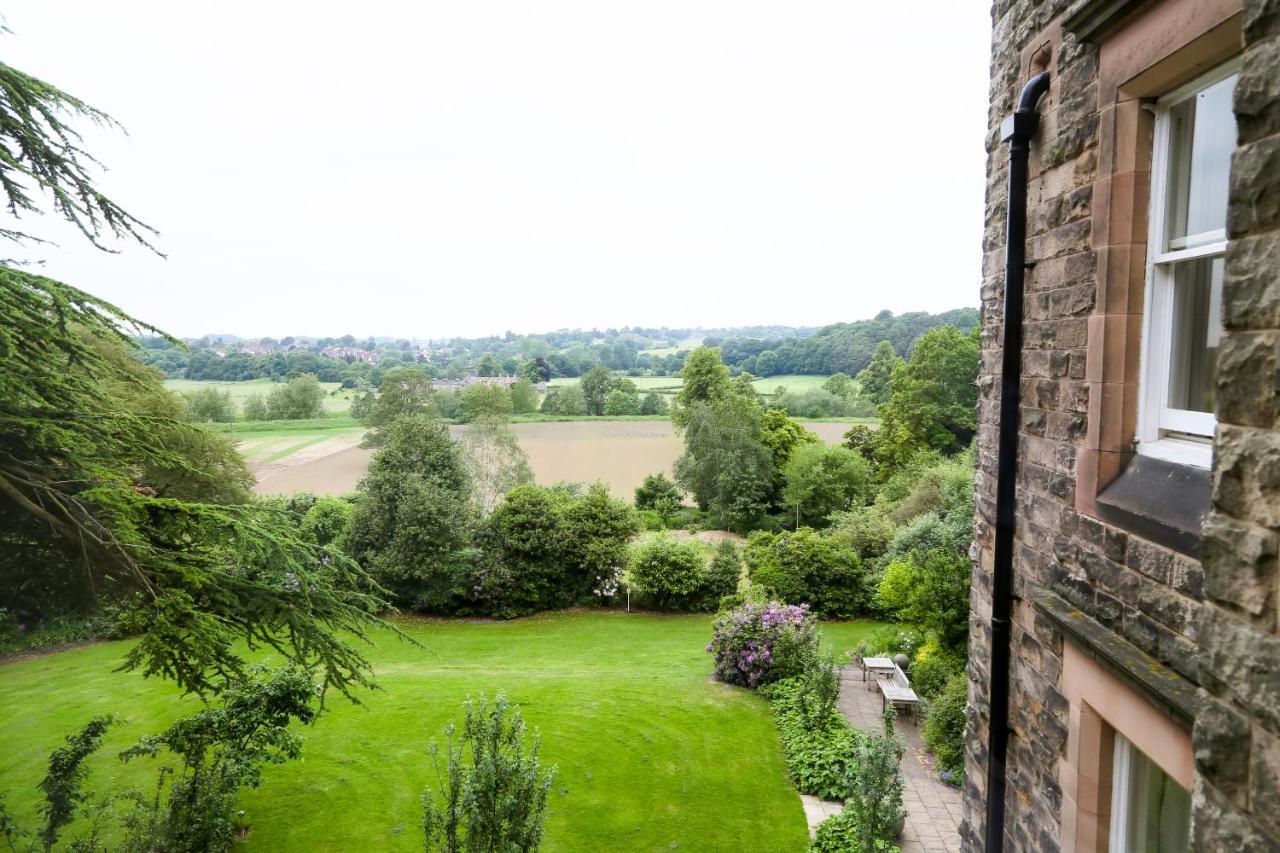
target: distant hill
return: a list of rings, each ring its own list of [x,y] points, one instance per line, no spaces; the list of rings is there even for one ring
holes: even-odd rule
[[[914,312],[897,315],[885,310],[872,319],[825,326],[807,336],[769,337],[736,336],[722,338],[704,337],[704,345],[720,347],[726,364],[760,376],[787,374],[829,374],[840,372],[854,375],[867,365],[878,343],[883,340],[889,340],[900,355],[908,356],[917,339],[933,327],[952,325],[967,333],[980,322],[977,308],[960,308],[937,314]]]

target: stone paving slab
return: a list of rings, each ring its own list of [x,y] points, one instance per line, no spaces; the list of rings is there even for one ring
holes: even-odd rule
[[[931,756],[925,750],[918,725],[905,715],[898,718],[895,724],[896,730],[905,742],[906,750],[901,766],[904,782],[904,807],[907,813],[904,829],[899,842],[903,853],[958,853],[960,849],[961,791],[941,781]],[[846,669],[843,674],[839,702],[840,710],[853,725],[864,731],[879,731],[881,724],[882,702],[880,692],[873,680],[861,681],[861,673]]]
[[[818,825],[828,818],[839,814],[843,808],[843,803],[839,801],[824,800],[812,795],[800,794],[808,824],[809,834],[811,839],[815,838]]]

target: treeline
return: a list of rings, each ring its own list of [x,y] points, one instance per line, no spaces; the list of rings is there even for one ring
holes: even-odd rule
[[[236,381],[312,374],[325,382],[338,382],[347,387],[378,387],[382,371],[407,364],[418,364],[433,377],[457,379],[469,375],[516,375],[535,363],[544,379],[581,377],[598,367],[631,375],[677,376],[692,349],[677,349],[690,340],[705,336],[705,345],[719,347],[728,367],[764,377],[786,374],[855,374],[866,366],[877,343],[888,339],[899,353],[909,354],[916,340],[928,329],[950,324],[965,332],[977,324],[977,309],[963,308],[934,315],[921,312],[896,315],[884,310],[874,319],[828,326],[818,330],[768,326],[721,330],[625,328],[602,330],[564,330],[538,335],[457,339],[420,346],[408,340],[358,341],[352,337],[314,339],[260,339],[254,346],[278,346],[283,349],[259,355],[239,349],[243,344],[209,336],[184,346],[161,336],[139,338],[141,360],[170,376],[199,380]],[[350,350],[340,358],[321,352],[333,346]]]
[[[764,338],[741,336],[705,339],[704,345],[719,348],[725,363],[731,367],[764,377],[787,374],[856,374],[868,365],[877,346],[882,341],[889,341],[898,353],[909,355],[918,339],[928,330],[950,325],[965,333],[978,325],[979,316],[977,308],[961,308],[937,314],[914,312],[898,315],[884,310],[872,319],[826,326],[807,336]]]

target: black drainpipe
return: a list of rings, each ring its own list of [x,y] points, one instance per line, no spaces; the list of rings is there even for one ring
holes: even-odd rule
[[[1037,102],[1049,86],[1050,74],[1046,71],[1031,79],[1022,90],[1016,111],[1001,125],[1001,140],[1010,142],[1005,297],[1004,303],[993,586],[992,593],[986,841],[986,853],[1001,853],[1004,846],[1004,827],[1009,706],[1009,681],[1016,481],[1023,316],[1023,292],[1026,263],[1026,206],[1029,143],[1038,130]]]

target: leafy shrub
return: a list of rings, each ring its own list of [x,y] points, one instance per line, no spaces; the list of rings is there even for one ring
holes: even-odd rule
[[[844,799],[848,794],[851,763],[865,737],[850,725],[833,705],[817,718],[807,705],[802,680],[798,677],[792,677],[769,686],[766,691],[771,701],[788,771],[793,783],[800,792],[828,799]]]
[[[874,564],[887,552],[895,536],[896,526],[881,507],[875,505],[856,508],[830,515],[831,527],[828,534],[857,553],[865,567]]]
[[[803,391],[782,393],[774,400],[773,405],[784,410],[793,417],[817,418],[843,416],[849,414],[851,405],[849,400],[822,389],[812,389]]]
[[[43,811],[46,821],[38,835],[46,851],[52,849],[63,827],[84,811],[88,795],[82,790],[87,771],[83,763],[99,748],[103,736],[114,720],[110,717],[101,716],[93,719],[78,733],[67,737],[65,746],[54,751],[50,756],[47,774],[39,786],[45,797]]]
[[[883,731],[864,737],[855,750],[847,780],[848,790],[845,812],[850,812],[850,820],[863,831],[864,850],[876,850],[875,842],[890,842],[897,837],[899,826],[906,815],[902,805],[904,785],[900,765],[905,752],[904,744],[895,734],[893,728],[893,711],[891,705],[885,714]]]
[[[798,703],[810,727],[817,727],[837,713],[837,703],[840,687],[840,671],[832,654],[820,653],[812,658],[799,678]]]
[[[721,540],[711,561],[707,567],[704,587],[703,610],[715,610],[723,598],[734,595],[737,591],[740,583],[742,566],[737,547],[731,540]]]
[[[868,648],[877,655],[884,656],[892,656],[898,654],[903,654],[912,659],[927,640],[920,632],[910,629],[900,629],[892,627],[886,627],[877,630],[868,640]]]
[[[45,618],[36,626],[10,617],[0,609],[0,654],[39,650],[80,643],[89,642],[100,637],[96,618],[71,615],[58,615]]]
[[[666,534],[660,534],[642,541],[633,548],[628,572],[633,588],[651,599],[657,608],[667,610],[681,610],[694,609],[701,603],[698,594],[704,580],[704,557],[696,542],[688,539],[678,539]]]
[[[713,637],[706,650],[714,655],[716,677],[728,683],[756,687],[801,673],[817,649],[816,627],[807,607],[787,605],[774,601],[766,604],[748,603],[718,618],[713,625]]]
[[[145,798],[135,793],[136,810],[124,819],[128,831],[125,850],[183,853],[230,850],[239,827],[234,807],[239,789],[259,785],[264,764],[280,764],[300,756],[302,739],[288,728],[294,719],[306,725],[316,717],[314,702],[319,693],[310,672],[293,666],[276,671],[259,665],[226,688],[220,707],[211,707],[179,720],[159,735],[145,737],[120,755],[124,759],[159,755],[162,747],[182,761],[179,769],[161,768],[154,797]],[[173,780],[166,785],[166,777],[173,773]]]
[[[904,558],[890,562],[877,590],[876,599],[880,606],[903,620],[917,625],[934,634],[946,649],[961,649],[966,644],[969,626],[969,593],[971,565],[968,557],[949,549],[933,549],[923,553],[913,552]]]
[[[669,499],[678,505],[683,499],[683,493],[679,486],[660,472],[659,473],[647,475],[640,486],[635,489],[634,502],[637,509],[648,510],[656,510],[658,502],[664,499]]]
[[[440,418],[453,420],[458,418],[461,406],[460,393],[452,389],[447,389],[434,392],[432,400],[435,410]]]
[[[186,404],[185,418],[194,422],[232,422],[235,418],[235,408],[229,391],[220,391],[216,388],[204,388],[193,392],[183,394]]]
[[[656,392],[651,391],[646,394],[641,403],[640,410],[640,414],[645,415],[663,415],[667,414],[669,410],[669,406],[665,399]]]
[[[964,673],[956,673],[947,681],[943,690],[928,705],[928,711],[922,730],[924,742],[936,758],[945,777],[958,781],[963,771],[964,732],[966,723],[967,689],[968,682]]]
[[[251,394],[244,399],[243,406],[243,416],[246,421],[263,421],[268,420],[269,413],[265,397],[261,394]]]
[[[932,550],[949,550],[961,555],[967,554],[972,533],[967,524],[959,528],[955,525],[946,523],[937,513],[929,512],[916,517],[897,529],[884,557],[886,564],[893,560],[905,558],[914,553],[922,553]]]
[[[639,529],[635,514],[626,504],[609,496],[600,486],[593,487],[583,496],[566,489],[524,485],[512,490],[486,520],[480,535],[484,558],[469,594],[472,609],[491,615],[509,617],[547,608],[565,607],[584,602],[611,589],[618,569],[626,564],[628,539]]]
[[[860,559],[836,539],[806,528],[790,533],[772,534],[758,531],[750,536],[743,553],[751,582],[769,588],[779,598],[790,603],[805,603],[824,616],[846,618],[866,613],[869,601]]]
[[[963,656],[944,650],[935,638],[930,638],[914,655],[911,671],[911,679],[914,690],[925,700],[933,700],[943,689],[952,676],[964,672],[965,660]]]
[[[823,821],[817,829],[815,838],[809,849],[810,853],[897,853],[901,849],[893,843],[870,836],[859,822],[854,812],[846,808],[842,812]]]
[[[483,697],[474,703],[469,698],[464,705],[465,713],[460,742],[454,742],[456,727],[451,723],[447,729],[446,767],[440,767],[438,745],[429,746],[439,780],[439,802],[431,791],[423,793],[425,846],[426,851],[534,851],[541,845],[547,797],[557,771],[554,767],[544,772],[538,758],[539,740],[536,733],[526,748],[526,729],[518,706],[511,706],[501,693],[492,705]]]
[[[642,530],[651,531],[659,531],[667,529],[666,522],[662,515],[658,512],[654,510],[636,510],[636,517]]]
[[[321,546],[333,546],[344,549],[350,527],[353,508],[351,503],[340,498],[324,497],[318,499],[302,518],[299,529],[303,536]]]
[[[629,392],[620,388],[615,388],[607,393],[604,404],[603,414],[607,416],[624,416],[640,414],[641,404],[639,397],[635,392]]]
[[[955,518],[962,522],[971,524],[973,513],[973,498],[975,461],[972,448],[953,458],[941,461],[919,472],[909,492],[893,506],[892,514],[897,523],[904,523],[926,512],[936,512],[944,522]]]
[[[303,374],[272,388],[265,401],[267,420],[294,420],[316,418],[322,416],[324,391],[314,374]],[[245,412],[247,418],[250,410],[246,400]]]

